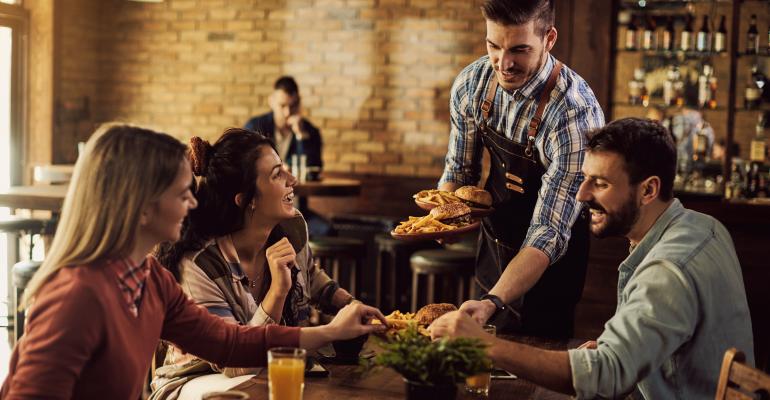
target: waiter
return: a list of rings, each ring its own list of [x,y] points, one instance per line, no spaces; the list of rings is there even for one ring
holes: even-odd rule
[[[482,148],[489,150],[491,164],[485,188],[492,194],[495,212],[483,220],[477,255],[476,280],[483,294],[480,300],[469,300],[460,307],[481,323],[489,320],[503,330],[548,337],[572,337],[575,306],[582,292],[588,256],[588,221],[575,197],[583,178],[580,171],[584,156],[585,133],[604,125],[603,113],[591,89],[581,77],[549,54],[557,39],[553,0],[486,0],[481,8],[486,21],[487,54],[466,67],[455,80],[451,93],[451,132],[444,173],[439,183],[440,189],[453,190],[462,185],[476,185],[480,179]]]

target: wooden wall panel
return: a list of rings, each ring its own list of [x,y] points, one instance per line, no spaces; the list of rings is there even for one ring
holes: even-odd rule
[[[50,163],[52,159],[52,137],[54,77],[54,18],[57,1],[35,1],[26,3],[30,18],[30,30],[29,63],[28,78],[30,95],[28,97],[30,101],[28,119],[29,134],[27,159],[31,164],[38,163]]]

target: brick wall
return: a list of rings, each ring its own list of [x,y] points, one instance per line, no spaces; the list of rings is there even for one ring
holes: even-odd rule
[[[94,114],[94,109],[99,107],[99,95],[102,88],[101,60],[106,56],[102,51],[104,30],[106,26],[102,23],[102,14],[103,8],[100,3],[89,0],[69,0],[57,3],[56,12],[55,36],[57,41],[54,60],[53,139],[53,163],[73,162],[77,157],[77,142],[87,140],[94,129],[96,121],[105,120]]]
[[[305,114],[322,129],[326,170],[336,172],[418,176],[439,176],[448,140],[448,111],[449,91],[454,78],[463,67],[484,53],[485,28],[476,0],[290,0],[278,1],[170,0],[158,4],[111,0],[63,0],[65,12],[61,13],[60,80],[56,98],[76,103],[89,96],[91,112],[81,120],[63,122],[53,153],[74,161],[73,143],[89,135],[95,123],[110,120],[121,120],[155,127],[185,140],[194,134],[213,140],[228,126],[242,126],[249,117],[267,111],[266,99],[277,76],[291,73],[299,82]]]

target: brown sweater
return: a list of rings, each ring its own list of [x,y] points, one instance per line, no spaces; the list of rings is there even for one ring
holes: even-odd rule
[[[25,334],[13,351],[8,375],[0,393],[0,399],[52,398],[103,399],[138,399],[141,393],[143,383],[159,338],[170,341],[186,351],[220,365],[236,367],[265,366],[267,349],[279,346],[299,346],[299,329],[273,325],[265,327],[247,327],[229,324],[188,300],[172,276],[154,258],[148,257],[151,270],[146,282],[138,317],[132,316],[118,289],[115,274],[104,264],[62,268],[42,289],[29,313]]]

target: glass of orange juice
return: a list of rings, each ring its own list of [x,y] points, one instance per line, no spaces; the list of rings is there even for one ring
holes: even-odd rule
[[[491,380],[491,371],[483,372],[466,378],[465,387],[466,391],[477,394],[488,396]],[[484,331],[492,335],[496,335],[496,327],[493,325],[484,325],[483,327]]]
[[[303,396],[306,349],[287,347],[279,347],[268,350],[268,374],[269,400],[301,400]]]

